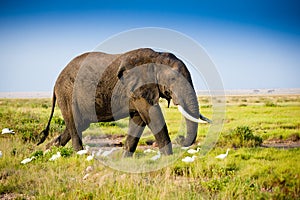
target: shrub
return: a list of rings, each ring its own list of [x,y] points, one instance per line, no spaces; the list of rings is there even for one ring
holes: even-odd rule
[[[226,146],[231,146],[235,148],[246,147],[253,147],[261,145],[262,141],[262,138],[258,136],[254,135],[252,129],[251,129],[247,126],[239,126],[232,130],[231,130],[229,134],[224,135],[219,141],[219,145]]]
[[[63,120],[62,118],[57,116],[53,116],[53,119],[52,119],[54,123],[60,126],[64,126],[65,124],[64,118]]]
[[[44,103],[40,106],[43,108],[48,109],[49,106],[46,104]]]
[[[295,134],[291,134],[289,137],[289,139],[293,141],[294,142],[299,141],[300,139],[300,134],[298,133],[293,133]]]
[[[113,127],[117,126],[117,122],[113,122],[115,121],[111,122],[100,122],[97,124],[101,127]]]
[[[265,103],[265,106],[268,107],[277,107],[277,104],[276,104],[272,102],[269,101]]]
[[[73,153],[74,151],[72,147],[61,147],[60,154],[61,152],[61,156],[66,157],[70,157]]]
[[[230,137],[231,137],[230,140],[231,138],[233,142],[233,146],[238,147],[253,147],[261,145],[262,141],[262,138],[254,135],[252,129],[251,129],[247,126],[238,126],[238,127],[234,129]]]
[[[57,154],[55,153],[60,152],[61,156],[64,157],[69,157],[74,153],[74,149],[71,147],[52,147],[52,152],[51,150],[52,154],[50,155]]]
[[[33,153],[32,153],[30,157],[34,156],[35,157],[42,157],[43,155],[43,151],[42,150],[38,150],[36,151]]]

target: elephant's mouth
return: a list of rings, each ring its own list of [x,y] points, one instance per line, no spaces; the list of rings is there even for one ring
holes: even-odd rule
[[[193,122],[198,123],[211,123],[213,122],[209,119],[200,114],[199,119],[197,119],[189,114],[190,113],[186,112],[182,106],[178,105],[178,109],[181,114],[187,119]]]
[[[177,106],[179,105],[179,101],[176,95],[170,95],[174,105]]]
[[[168,103],[168,107],[169,107],[171,99],[172,99],[174,105],[179,107],[178,108],[178,109],[183,116],[187,119],[193,122],[198,123],[212,123],[212,121],[206,117],[204,116],[200,113],[199,117],[198,119],[192,116],[186,111],[184,109],[179,103],[180,100],[179,100],[175,94],[169,91],[165,91],[165,93],[161,93],[161,96],[166,99],[167,99]]]

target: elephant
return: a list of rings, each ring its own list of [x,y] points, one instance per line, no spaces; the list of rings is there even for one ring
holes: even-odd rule
[[[181,146],[191,146],[195,141],[197,136],[198,122],[211,123],[209,119],[200,114],[197,97],[193,85],[191,76],[185,64],[172,53],[164,52],[157,52],[149,48],[140,48],[121,54],[108,54],[101,52],[87,52],[73,59],[62,71],[56,81],[53,92],[51,113],[47,126],[39,135],[39,140],[38,145],[44,142],[48,135],[56,101],[60,109],[66,125],[65,131],[48,144],[47,148],[53,145],[60,146],[65,146],[71,139],[74,150],[78,151],[83,149],[82,136],[82,132],[88,128],[91,123],[115,121],[124,118],[129,117],[128,133],[123,148],[123,156],[128,157],[132,156],[136,149],[140,138],[146,125],[154,135],[155,139],[161,153],[165,155],[169,155],[173,153],[172,146],[163,114],[159,104],[159,98],[167,99],[169,108],[171,99],[185,117],[187,130],[186,137],[182,137]]]

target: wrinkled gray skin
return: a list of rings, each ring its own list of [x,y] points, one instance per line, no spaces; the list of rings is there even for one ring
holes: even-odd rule
[[[169,104],[172,98],[174,105],[180,105],[192,116],[196,118],[200,116],[197,98],[196,94],[193,88],[192,80],[188,70],[184,63],[172,54],[156,52],[151,49],[138,49],[123,54],[113,55],[97,52],[86,53],[77,57],[70,62],[59,75],[54,88],[52,112],[46,129],[40,133],[40,140],[39,144],[43,143],[48,135],[50,123],[53,113],[56,99],[66,124],[66,128],[64,132],[46,146],[48,148],[53,145],[60,146],[64,146],[71,138],[73,147],[77,151],[83,149],[82,142],[82,132],[89,127],[90,123],[99,122],[108,122],[124,118],[129,116],[129,126],[128,133],[124,147],[124,156],[131,156],[136,149],[139,140],[146,125],[148,126],[155,136],[159,148],[162,153],[167,155],[172,154],[172,147],[167,128],[159,103],[159,98],[166,98]],[[182,142],[182,146],[189,146],[193,144],[197,135],[198,124],[186,119],[187,135]]]

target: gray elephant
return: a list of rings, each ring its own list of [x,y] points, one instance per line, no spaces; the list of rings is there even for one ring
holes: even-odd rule
[[[51,114],[46,129],[41,132],[39,144],[43,143],[49,133],[50,122],[53,114],[56,101],[61,110],[66,126],[66,130],[46,146],[54,145],[59,146],[64,146],[71,138],[73,147],[77,151],[83,149],[82,142],[82,132],[89,127],[90,123],[115,121],[129,116],[129,127],[127,136],[124,147],[124,156],[131,156],[135,151],[139,140],[145,127],[147,125],[154,135],[159,148],[162,153],[166,155],[172,154],[172,146],[168,131],[159,103],[159,97],[168,100],[168,107],[172,98],[174,104],[178,106],[186,118],[187,136],[182,141],[182,146],[189,146],[193,144],[197,136],[198,122],[202,120],[210,123],[210,120],[200,114],[197,97],[193,87],[191,76],[187,68],[183,62],[171,53],[156,52],[148,48],[143,48],[124,53],[112,55],[99,52],[91,52],[80,55],[71,61],[63,70],[60,74],[57,80],[54,88]]]

